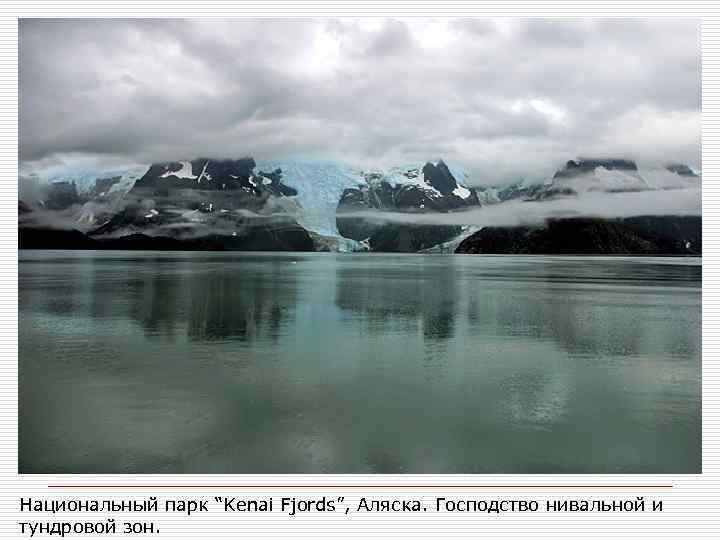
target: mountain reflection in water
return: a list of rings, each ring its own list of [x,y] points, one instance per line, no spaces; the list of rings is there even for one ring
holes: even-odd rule
[[[20,472],[364,473],[369,472],[456,473],[679,473],[700,471],[700,263],[697,259],[296,254],[88,252],[20,252],[19,272],[20,424]]]

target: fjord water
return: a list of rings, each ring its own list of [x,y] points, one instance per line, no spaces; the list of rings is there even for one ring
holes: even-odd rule
[[[25,473],[267,473],[398,473],[700,473],[701,410],[700,377],[701,264],[699,259],[448,255],[98,252],[19,252],[19,470]]]

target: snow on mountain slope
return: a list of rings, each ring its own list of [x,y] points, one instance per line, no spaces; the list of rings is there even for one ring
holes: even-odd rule
[[[428,183],[427,179],[425,178],[422,166],[396,166],[383,170],[379,169],[366,171],[364,175],[368,185],[379,182],[385,181],[394,186],[395,184],[416,186],[423,190],[431,197],[442,197],[442,195],[435,187]]]
[[[586,159],[569,160],[564,168],[557,171],[552,179],[551,188],[555,190],[565,188],[572,190],[577,194],[593,191],[611,192],[628,191],[642,191],[664,189],[676,189],[692,187],[699,187],[699,177],[688,167],[681,164],[670,165],[664,168],[654,167],[639,167],[634,161],[623,159]]]
[[[259,175],[261,171],[273,171],[280,169],[283,183],[297,190],[298,194],[287,199],[288,203],[292,201],[297,203],[291,213],[307,229],[325,236],[340,237],[336,222],[336,209],[345,189],[372,185],[377,182],[387,182],[393,185],[413,186],[422,190],[431,199],[442,199],[444,195],[424,177],[424,163],[420,163],[389,167],[383,169],[369,168],[362,169],[332,160],[294,159],[268,159],[256,161],[253,171]],[[112,184],[108,191],[121,196],[132,188],[136,181],[147,176],[150,165],[120,170],[54,168],[36,172],[34,177],[42,183],[67,182],[76,184],[78,193],[83,196],[92,197],[96,188],[96,179],[120,177],[120,181]],[[169,169],[158,172],[158,178],[162,181],[176,180],[195,182],[202,176],[202,163],[196,167],[189,161],[178,161]],[[468,201],[473,192],[467,187],[468,176],[466,172],[453,167],[451,171],[457,180],[457,186],[453,185],[452,195]],[[78,220],[89,223],[95,221],[99,210],[89,202],[79,214]],[[263,183],[269,183],[271,179],[263,179]]]
[[[590,191],[637,191],[650,189],[650,187],[638,170],[627,170],[609,169],[603,166],[598,166],[591,171],[573,176],[565,177],[557,177],[553,179],[552,186],[555,188],[569,188],[578,193]]]
[[[552,196],[575,196],[590,192],[624,192],[681,189],[701,189],[701,174],[683,164],[673,164],[665,167],[637,165],[633,162],[625,160],[606,160],[607,167],[602,165],[598,159],[587,167],[582,160],[573,161],[571,165],[559,170],[553,178],[538,178],[534,180],[524,180],[511,184],[500,186],[475,186],[479,200],[484,205],[493,204],[517,199],[522,200],[539,200]]]
[[[336,209],[345,189],[366,186],[385,181],[393,185],[408,185],[420,187],[430,196],[442,197],[441,193],[424,179],[422,163],[411,165],[389,167],[384,169],[369,168],[361,169],[337,162],[326,160],[259,160],[256,168],[260,170],[282,169],[283,182],[298,190],[297,198],[302,208],[302,213],[299,219],[302,225],[315,232],[329,236],[339,236],[336,221]],[[457,197],[465,199],[471,195],[470,190],[464,185],[467,181],[467,174],[457,169],[451,169],[459,184],[454,193]]]
[[[192,164],[188,161],[181,161],[182,168],[178,171],[169,170],[161,175],[162,179],[171,176],[175,176],[181,179],[195,179],[200,178],[194,175],[192,171]]]
[[[332,160],[290,159],[271,159],[257,161],[253,172],[282,170],[282,183],[298,190],[296,196],[274,198],[279,203],[294,204],[290,212],[308,230],[330,237],[340,237],[336,220],[336,212],[340,199],[346,189],[386,182],[392,185],[409,186],[401,192],[418,188],[431,200],[442,199],[439,189],[461,199],[458,204],[465,204],[471,187],[481,205],[491,204],[514,199],[531,199],[542,200],[544,194],[557,192],[559,188],[566,188],[571,195],[561,192],[556,196],[575,196],[594,191],[635,191],[658,190],[693,187],[700,188],[701,177],[687,167],[663,168],[643,168],[628,160],[574,160],[543,183],[526,181],[504,186],[475,186],[469,174],[461,168],[448,165],[447,168],[458,183],[447,187],[441,182],[434,186],[425,178],[423,163],[377,169],[362,169]],[[148,170],[148,166],[137,166],[124,169],[79,169],[57,168],[35,172],[32,181],[48,184],[59,182],[76,183],[78,193],[90,199],[79,214],[78,221],[95,222],[102,209],[94,205],[94,196],[106,193],[94,193],[97,180],[120,177],[120,182],[109,182],[107,192],[115,197],[127,193]],[[187,162],[177,162],[175,173],[162,172],[161,176],[197,181],[202,175],[203,167],[199,165],[194,175],[192,164]],[[271,183],[270,178],[259,176],[263,184]]]
[[[108,191],[113,193],[117,192],[121,192],[125,193],[131,189],[137,179],[141,177],[148,168],[145,166],[135,166],[135,167],[116,169],[71,169],[67,168],[57,169],[53,168],[48,170],[35,172],[35,175],[42,181],[47,183],[66,182],[75,183],[79,193],[84,194],[90,193],[93,190],[98,179],[120,177],[119,181],[110,187]]]

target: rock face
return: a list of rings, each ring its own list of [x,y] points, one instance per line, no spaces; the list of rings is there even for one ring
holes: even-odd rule
[[[177,190],[182,189],[216,191],[231,191],[242,190],[259,195],[266,192],[278,196],[297,196],[297,191],[281,183],[282,173],[280,169],[269,172],[255,171],[256,164],[254,158],[248,157],[234,160],[199,158],[189,161],[168,162],[155,164],[135,183],[133,190],[137,191],[149,188],[161,194],[166,190]]]
[[[456,253],[519,254],[632,254],[655,255],[698,255],[702,253],[702,225],[700,216],[644,216],[640,217],[610,220],[588,218],[550,219],[544,226],[532,227],[486,227],[467,238],[456,248]]]
[[[419,213],[432,212],[451,212],[481,206],[474,189],[459,184],[443,161],[427,163],[421,168],[408,169],[388,175],[381,173],[365,173],[365,184],[344,191],[338,204],[336,216],[337,228],[342,236],[358,241],[368,241],[372,251],[394,251],[411,252],[418,251],[449,240],[460,233],[461,228],[454,226],[400,224],[381,220],[383,212]],[[352,215],[358,213],[367,214],[362,216]]]

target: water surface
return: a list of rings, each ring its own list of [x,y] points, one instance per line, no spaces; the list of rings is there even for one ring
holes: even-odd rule
[[[701,272],[700,259],[443,255],[99,252],[19,252],[20,471],[26,473],[317,473],[700,473],[700,329]]]

